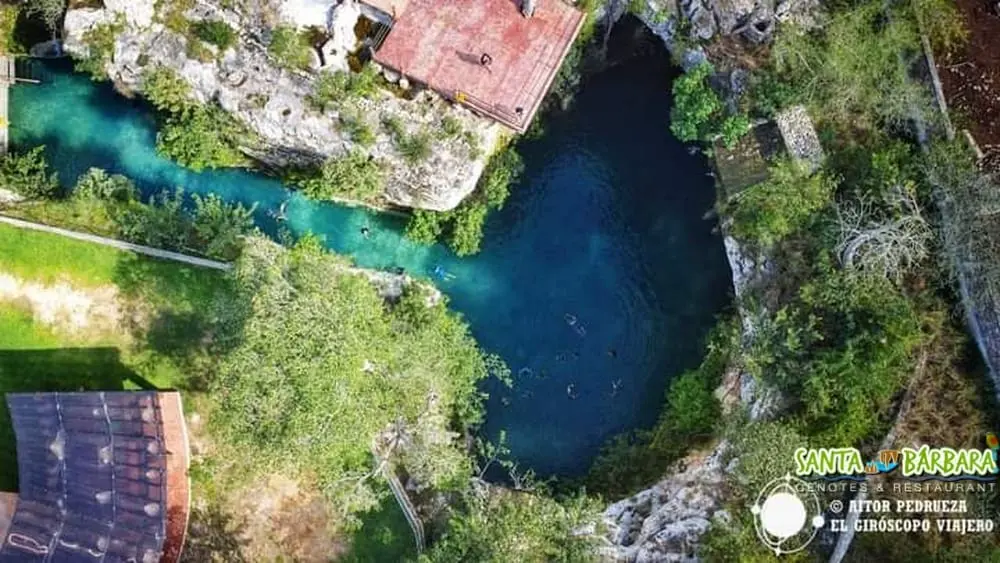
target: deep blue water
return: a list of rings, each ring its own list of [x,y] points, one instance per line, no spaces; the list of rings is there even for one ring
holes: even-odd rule
[[[147,193],[181,185],[190,193],[216,193],[229,200],[258,205],[260,226],[269,233],[276,229],[267,212],[289,199],[287,227],[296,235],[311,231],[321,236],[332,250],[352,256],[358,265],[373,268],[403,267],[412,274],[427,276],[439,264],[455,278],[438,284],[468,321],[482,347],[500,354],[516,373],[514,389],[491,384],[486,431],[493,436],[503,427],[515,458],[542,474],[578,474],[586,470],[601,444],[615,433],[653,423],[664,402],[664,390],[671,377],[699,363],[702,337],[728,299],[728,271],[719,237],[711,233],[715,222],[701,219],[713,202],[713,186],[703,157],[690,155],[668,132],[670,69],[665,55],[658,53],[635,58],[592,77],[585,84],[572,111],[550,119],[544,138],[520,143],[528,171],[503,210],[489,219],[482,254],[461,260],[441,246],[421,247],[401,238],[402,220],[355,208],[309,202],[268,177],[242,171],[188,172],[155,153],[155,120],[146,108],[57,65],[43,69],[43,85],[18,85],[12,92],[11,135],[17,147],[47,144],[47,154],[64,183],[71,183],[92,165],[129,176]],[[359,234],[364,225],[373,231],[370,241]]]

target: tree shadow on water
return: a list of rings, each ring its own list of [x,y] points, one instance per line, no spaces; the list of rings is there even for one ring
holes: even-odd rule
[[[61,349],[0,350],[0,393],[25,392],[35,392],[116,391],[130,389],[154,390],[154,386],[122,363],[119,350],[115,348],[59,348]],[[9,470],[0,471],[0,490],[17,491],[17,472],[8,469],[17,467],[15,439],[6,401],[0,401],[0,466]]]

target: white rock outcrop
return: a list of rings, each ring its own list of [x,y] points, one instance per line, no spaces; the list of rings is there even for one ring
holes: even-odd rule
[[[725,518],[723,507],[726,474],[724,460],[728,446],[724,441],[709,453],[690,456],[682,462],[683,469],[637,495],[612,504],[603,513],[604,522],[613,546],[601,548],[601,555],[608,560],[637,563],[686,562],[697,560],[696,549],[700,538],[717,518]]]
[[[386,183],[384,199],[389,204],[442,211],[452,209],[473,191],[492,148],[496,146],[504,129],[491,120],[481,118],[426,91],[408,100],[383,89],[375,99],[357,100],[337,110],[318,111],[310,102],[318,74],[286,70],[277,66],[264,47],[277,21],[293,24],[321,19],[336,43],[323,51],[340,59],[325,66],[321,73],[344,69],[348,45],[358,46],[352,30],[339,16],[351,17],[351,6],[333,9],[333,1],[258,0],[242,4],[239,12],[226,8],[223,0],[197,0],[185,15],[189,20],[214,19],[225,21],[241,35],[237,45],[206,61],[188,57],[188,38],[165,27],[154,12],[155,0],[106,0],[104,9],[70,9],[65,17],[65,50],[73,56],[88,56],[84,35],[96,25],[124,19],[126,28],[116,37],[114,53],[105,70],[120,91],[128,96],[141,90],[142,71],[155,64],[170,68],[192,86],[192,95],[201,103],[216,102],[260,136],[262,146],[244,147],[250,155],[268,165],[311,164],[355,150],[364,151],[384,164]],[[380,123],[388,117],[399,122],[409,135],[423,134],[431,143],[431,156],[417,163],[405,159]],[[376,136],[370,147],[357,144],[343,125],[347,121],[362,121]],[[459,124],[464,134],[450,137],[438,135],[445,117]]]

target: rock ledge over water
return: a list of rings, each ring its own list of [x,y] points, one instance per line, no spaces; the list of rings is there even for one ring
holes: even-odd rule
[[[168,28],[158,5],[170,4],[153,0],[105,0],[103,9],[83,8],[69,10],[65,18],[65,48],[69,54],[80,57],[90,54],[84,36],[98,25],[123,20],[125,28],[115,37],[114,54],[104,69],[120,91],[128,96],[140,90],[142,72],[152,64],[170,68],[190,84],[193,96],[203,103],[216,102],[256,132],[264,142],[263,150],[253,151],[252,156],[270,166],[314,164],[352,150],[362,150],[383,162],[386,173],[385,201],[394,205],[443,211],[452,209],[471,193],[503,128],[425,91],[408,100],[385,89],[374,99],[356,100],[342,111],[328,109],[322,113],[309,104],[319,73],[347,68],[347,52],[336,47],[356,44],[352,24],[334,16],[333,1],[306,3],[330,5],[324,10],[288,11],[304,2],[287,0],[258,0],[239,3],[239,8],[228,9],[224,0],[195,0],[183,16],[189,21],[222,20],[239,33],[238,44],[218,54],[213,46],[202,44],[213,56],[196,58],[189,55],[189,38]],[[303,16],[319,20],[311,23],[331,36],[322,58],[315,52],[310,72],[281,69],[267,52],[265,45],[277,25],[301,25]],[[399,121],[409,135],[428,134],[432,148],[430,156],[416,163],[405,160],[380,122],[388,118]],[[354,142],[343,122],[362,120],[375,135],[375,143],[365,147]],[[463,134],[449,136],[437,135],[446,116],[460,125]],[[355,4],[349,0],[335,10],[351,9]],[[342,16],[356,21],[357,11]]]

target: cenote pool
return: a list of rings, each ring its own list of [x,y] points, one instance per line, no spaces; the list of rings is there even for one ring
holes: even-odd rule
[[[70,183],[92,166],[132,177],[147,194],[182,185],[189,193],[216,193],[229,200],[258,205],[259,226],[269,234],[276,228],[268,213],[288,200],[286,225],[294,234],[317,233],[332,250],[352,256],[358,265],[371,268],[404,267],[410,274],[428,276],[438,264],[455,277],[438,285],[450,298],[452,307],[464,315],[483,348],[501,354],[516,375],[513,389],[490,383],[486,432],[493,437],[504,428],[514,457],[542,474],[574,475],[585,472],[604,440],[621,431],[653,424],[663,404],[665,387],[673,376],[698,364],[703,336],[728,299],[729,272],[714,222],[702,218],[715,199],[706,161],[672,138],[668,129],[670,73],[668,55],[657,50],[633,57],[588,79],[571,111],[549,119],[545,137],[520,143],[528,171],[503,210],[490,217],[481,255],[461,260],[444,248],[417,246],[402,238],[403,220],[355,208],[309,202],[268,177],[242,171],[189,172],[156,155],[155,121],[145,107],[68,70],[65,64],[47,65],[39,72],[44,84],[16,86],[12,93],[11,136],[17,147],[44,145],[63,183]],[[374,235],[367,241],[359,232],[366,225]]]

